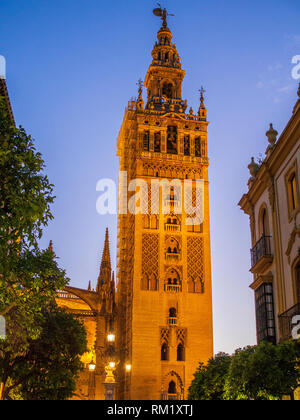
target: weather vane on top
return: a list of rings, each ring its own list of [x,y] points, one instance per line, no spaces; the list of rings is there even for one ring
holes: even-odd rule
[[[160,17],[163,22],[163,28],[167,28],[167,17],[170,16],[176,16],[173,14],[169,14],[166,9],[165,7],[163,10],[161,4],[158,3],[158,5],[159,7],[153,10],[153,12],[155,16]]]

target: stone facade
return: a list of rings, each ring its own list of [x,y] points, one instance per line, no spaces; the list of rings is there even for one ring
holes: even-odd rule
[[[266,134],[269,143],[264,160],[258,164],[253,158],[249,166],[251,177],[248,184],[248,192],[242,198],[239,204],[244,212],[250,217],[250,224],[252,243],[252,252],[251,250],[253,281],[251,287],[255,293],[258,343],[264,339],[276,343],[292,338],[293,320],[296,315],[300,315],[300,192],[299,188],[300,182],[300,84],[298,94],[299,98],[295,106],[290,120],[277,141],[278,132],[271,125]]]
[[[151,182],[176,179],[182,182],[187,179],[193,181],[193,203],[195,202],[196,180],[204,179],[204,219],[194,226],[187,226],[188,216],[184,210],[182,214],[176,214],[177,192],[171,188],[169,199],[170,211],[165,215],[162,193],[155,198],[151,195],[142,198],[144,208],[149,209],[148,214],[125,214],[122,202],[119,209],[118,252],[118,283],[117,294],[118,318],[118,349],[122,366],[129,362],[132,366],[131,374],[127,374],[120,368],[119,377],[118,398],[135,400],[180,399],[187,398],[188,390],[199,362],[206,362],[213,354],[209,201],[207,141],[207,113],[204,103],[204,92],[202,88],[199,111],[196,116],[192,109],[186,114],[187,101],[182,99],[182,84],[185,74],[171,33],[164,19],[152,53],[153,60],[148,70],[144,83],[147,90],[147,103],[143,99],[142,91],[143,83],[139,82],[139,98],[128,103],[118,140],[118,155],[120,159],[120,171],[127,173],[127,183],[135,179],[144,180],[150,192]],[[125,194],[123,182],[120,182],[120,195]],[[153,205],[159,208],[158,214],[152,211]]]

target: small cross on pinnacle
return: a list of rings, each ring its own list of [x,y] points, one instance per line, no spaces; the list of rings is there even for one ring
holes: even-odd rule
[[[200,95],[200,99],[203,100],[204,98],[204,93],[206,93],[206,91],[203,86],[202,86],[200,90],[199,89]]]
[[[140,78],[137,83],[137,85],[139,88],[138,90],[139,94],[139,98],[141,98],[143,92],[143,88],[144,84],[141,78]]]
[[[139,89],[142,89],[144,85],[143,82],[144,81],[140,78],[137,83],[137,86],[139,86]]]

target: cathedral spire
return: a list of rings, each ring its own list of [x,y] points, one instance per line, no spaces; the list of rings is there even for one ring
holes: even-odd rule
[[[53,242],[54,241],[50,240],[48,248],[48,252],[49,250],[52,254],[54,252],[53,249]]]
[[[97,289],[98,293],[103,285],[104,284],[109,284],[109,283],[111,279],[111,262],[110,258],[109,239],[109,232],[107,227],[106,231],[105,240],[102,257],[99,276],[98,280]]]

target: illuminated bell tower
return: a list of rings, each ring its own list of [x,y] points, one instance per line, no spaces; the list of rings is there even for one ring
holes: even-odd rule
[[[152,52],[153,61],[148,70],[144,83],[147,90],[147,103],[143,99],[142,84],[140,80],[138,99],[128,103],[118,140],[118,155],[120,159],[120,171],[127,172],[127,183],[136,179],[144,180],[149,188],[147,204],[148,214],[130,214],[122,199],[119,204],[118,241],[118,288],[117,293],[118,315],[118,346],[121,356],[119,368],[119,399],[147,400],[168,399],[185,399],[188,395],[188,390],[199,362],[206,362],[213,354],[210,236],[207,140],[207,117],[202,88],[199,111],[196,116],[191,107],[187,114],[187,101],[182,99],[182,83],[185,75],[176,46],[172,42],[172,34],[167,25],[167,10],[155,9],[155,14],[162,17],[163,24],[157,35],[158,39]],[[168,198],[169,212],[165,214],[162,189],[154,204],[150,184],[154,180],[170,182],[175,179],[182,181],[193,180],[193,206],[197,201],[196,180],[204,180],[204,202],[203,219],[191,226],[186,222],[190,215],[186,207],[180,215],[176,210],[178,197],[171,186]],[[119,190],[119,198],[127,195],[127,184],[122,181]],[[127,364],[131,364],[131,371],[127,373],[123,367]],[[153,211],[153,204],[159,208],[158,214]]]

